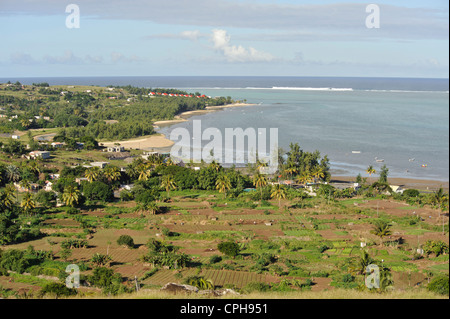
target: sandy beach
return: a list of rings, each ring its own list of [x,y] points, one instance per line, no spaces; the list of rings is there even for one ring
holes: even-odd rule
[[[151,148],[163,148],[172,147],[174,144],[174,142],[168,139],[162,134],[154,135],[138,139],[129,140],[125,141],[105,142],[101,142],[100,144],[107,147],[113,146],[117,143],[126,148],[131,149],[141,149],[143,150]]]
[[[416,179],[402,178],[388,178],[390,185],[400,186],[407,189],[416,189],[424,191],[433,191],[437,190],[442,187],[445,191],[449,192],[449,182],[429,180]],[[340,176],[332,176],[332,182],[354,182],[355,177]],[[373,183],[379,180],[375,177],[368,178],[368,183]]]

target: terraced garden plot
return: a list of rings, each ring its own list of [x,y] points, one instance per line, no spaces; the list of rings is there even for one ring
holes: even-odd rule
[[[174,276],[178,271],[170,270],[160,270],[154,275],[143,282],[144,284],[151,285],[162,286],[168,283],[182,283],[183,278],[196,275],[205,277],[206,279],[210,279],[217,286],[223,286],[227,284],[235,285],[238,288],[244,288],[248,283],[255,282],[273,283],[279,281],[279,278],[269,275],[265,275],[247,272],[224,270],[204,270],[198,273],[197,269],[187,269],[180,271],[183,277],[181,278]]]
[[[345,234],[342,232],[335,233],[337,232],[333,230],[317,230],[316,233],[325,239],[330,240],[334,240],[345,239],[350,240],[353,238],[349,233]]]
[[[234,221],[245,220],[267,221],[268,222],[272,220],[280,221],[283,220],[289,220],[287,217],[279,214],[272,214],[268,215],[260,214],[236,214],[238,215],[232,214],[224,214],[220,216],[220,220]]]
[[[42,224],[42,225],[47,226],[52,226],[69,227],[73,227],[75,228],[80,226],[80,223],[72,219],[68,219],[51,219],[45,220]]]
[[[223,225],[177,225],[179,224],[175,225],[171,224],[173,225],[165,225],[170,231],[174,232],[191,234],[195,234],[199,232],[214,231],[228,231],[232,230],[231,226]]]

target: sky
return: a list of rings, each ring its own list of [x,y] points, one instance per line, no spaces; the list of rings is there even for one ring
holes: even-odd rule
[[[128,76],[300,76],[449,78],[449,6],[447,0],[431,0],[427,1],[407,0],[367,2],[362,1],[298,0],[138,0],[131,1],[114,0],[0,0],[0,78],[15,77]],[[79,9],[79,20],[75,16],[71,4]]]

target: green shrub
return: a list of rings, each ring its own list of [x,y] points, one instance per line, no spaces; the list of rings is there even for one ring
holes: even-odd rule
[[[239,253],[240,251],[240,248],[238,244],[230,241],[231,242],[223,242],[218,244],[218,249],[219,251],[227,256],[235,258]]]
[[[48,283],[50,284],[46,284],[41,290],[40,293],[42,296],[49,295],[59,297],[66,297],[73,296],[77,294],[77,290],[73,288],[69,288],[65,285],[61,283]]]
[[[423,249],[424,251],[427,255],[428,256],[433,253],[438,257],[443,254],[448,254],[449,252],[449,247],[445,242],[441,241],[435,241],[429,240],[424,244]]]
[[[243,289],[243,291],[247,293],[256,292],[266,292],[270,290],[270,285],[265,283],[259,282],[250,282],[252,283],[248,283]]]
[[[62,249],[68,249],[83,248],[87,248],[88,244],[89,243],[85,240],[77,239],[69,239],[64,241],[60,243],[60,245]]]
[[[330,274],[328,272],[321,270],[315,273],[311,273],[312,278],[313,277],[320,278],[328,278]]]
[[[403,196],[406,198],[416,197],[420,196],[420,192],[418,190],[414,189],[408,189],[403,192]]]
[[[190,276],[183,280],[183,284],[190,285],[195,287],[201,290],[211,290],[215,289],[215,286],[212,281],[201,276]]]
[[[125,246],[129,248],[134,248],[134,241],[132,237],[128,235],[121,235],[117,241],[117,244],[121,246]]]
[[[120,274],[115,274],[113,269],[104,267],[97,267],[99,268],[95,268],[93,274],[86,279],[93,285],[97,287],[104,288],[112,284],[114,281],[121,280],[121,278]]]
[[[309,277],[310,275],[310,273],[305,270],[301,269],[296,269],[289,272],[288,276],[299,277]]]
[[[66,210],[66,214],[71,215],[76,215],[82,212],[78,209],[74,207],[69,207],[64,210]]]
[[[210,257],[209,262],[210,264],[214,264],[218,263],[222,261],[222,257],[221,257],[217,255],[214,255]]]
[[[449,295],[449,276],[446,276],[442,275],[432,279],[432,281],[428,284],[427,288],[428,290],[436,293],[442,295]]]

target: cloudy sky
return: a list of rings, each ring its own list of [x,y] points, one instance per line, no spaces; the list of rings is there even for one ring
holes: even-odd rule
[[[448,78],[449,61],[449,8],[447,0],[431,0],[427,1],[407,0],[367,2],[360,1],[300,0],[108,0],[0,0],[0,77],[93,76],[193,76],[201,75],[270,76],[343,76]],[[374,11],[366,11],[368,4],[376,4],[379,9],[379,28],[367,28],[367,21],[376,22]],[[73,16],[74,11],[65,12],[69,4],[76,4],[80,11],[79,28],[68,28],[76,22]]]

